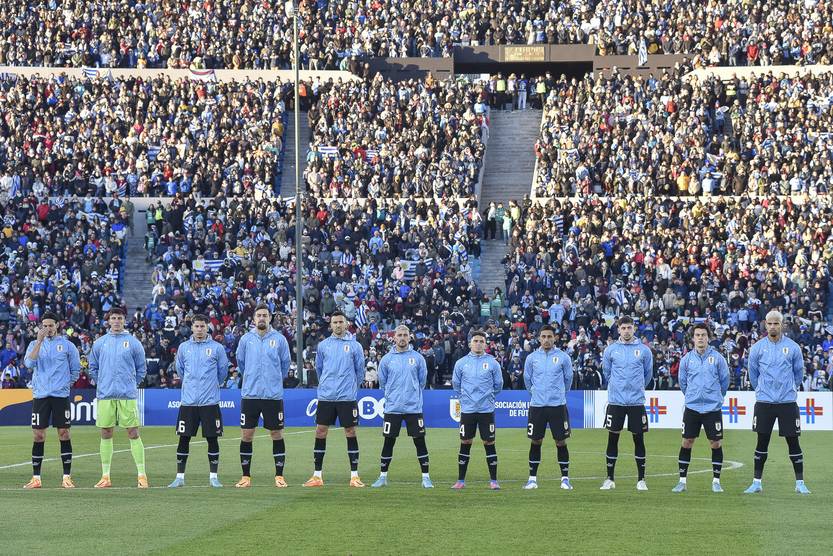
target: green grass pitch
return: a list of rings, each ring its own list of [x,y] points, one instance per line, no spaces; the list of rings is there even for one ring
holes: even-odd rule
[[[48,432],[42,491],[23,491],[20,487],[30,478],[31,431],[26,428],[0,428],[0,513],[3,517],[0,554],[54,554],[135,553],[200,554],[503,554],[545,553],[638,554],[739,554],[830,553],[830,512],[833,507],[833,432],[809,432],[802,435],[806,480],[813,494],[806,498],[793,493],[794,478],[783,439],[774,435],[764,476],[764,494],[751,496],[741,494],[750,481],[754,434],[747,431],[727,431],[722,494],[711,494],[710,450],[704,437],[695,444],[687,494],[675,495],[679,431],[658,429],[647,434],[649,492],[635,491],[635,467],[629,435],[622,436],[615,492],[598,491],[604,475],[605,431],[577,429],[569,443],[574,492],[559,490],[554,443],[546,439],[537,491],[521,490],[527,476],[528,442],[523,429],[499,429],[497,440],[502,491],[488,491],[484,451],[478,441],[473,448],[466,490],[457,493],[448,489],[456,478],[458,441],[456,429],[432,429],[427,435],[434,491],[422,490],[413,444],[404,434],[399,438],[389,476],[390,486],[379,491],[368,487],[377,476],[382,437],[379,428],[360,428],[361,475],[368,489],[348,489],[349,469],[343,432],[333,428],[327,445],[323,489],[303,489],[301,484],[312,472],[312,429],[287,429],[287,489],[274,489],[271,443],[261,428],[254,444],[253,489],[239,490],[233,487],[240,474],[238,450],[239,429],[229,427],[221,443],[220,490],[207,488],[206,444],[196,437],[192,443],[185,489],[171,490],[164,488],[174,477],[176,437],[172,427],[143,428],[151,490],[135,489],[135,470],[124,431],[117,431],[112,477],[115,488],[104,492],[91,489],[100,474],[97,430],[91,427],[73,428],[75,492],[61,490],[57,440],[54,430]]]

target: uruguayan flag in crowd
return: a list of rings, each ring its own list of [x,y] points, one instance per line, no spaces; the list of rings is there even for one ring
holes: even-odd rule
[[[216,259],[212,260],[204,260],[204,268],[203,272],[217,272],[221,267],[224,261],[221,259]]]
[[[638,65],[642,66],[646,65],[648,61],[648,57],[647,46],[644,36],[640,41],[638,52]]]
[[[196,70],[192,69],[189,70],[191,79],[201,81],[216,81],[216,77],[214,69],[202,70]]]
[[[379,153],[378,149],[368,149],[366,152],[366,157],[365,155],[366,160],[371,160],[377,157],[378,157]]]
[[[99,77],[99,70],[95,68],[83,67],[83,74],[85,78],[94,79]]]
[[[363,302],[358,308],[356,312],[355,323],[358,326],[364,326],[368,323],[367,312],[367,308]]]
[[[149,145],[147,155],[149,160],[155,160],[161,150],[161,146],[159,145]]]

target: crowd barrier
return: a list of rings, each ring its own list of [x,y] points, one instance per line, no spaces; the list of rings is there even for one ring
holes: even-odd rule
[[[139,391],[138,402],[142,426],[174,426],[180,402],[180,389],[146,389]],[[607,396],[607,391],[570,391],[567,397],[571,426],[575,428],[603,428]],[[684,404],[683,394],[678,391],[647,391],[646,396],[646,409],[650,427],[676,429],[681,427]],[[798,402],[803,430],[833,430],[833,392],[798,392]],[[460,405],[451,390],[429,390],[424,392],[424,414],[426,426],[434,428],[455,428],[459,426]],[[495,407],[497,428],[526,428],[529,396],[526,392],[505,390],[498,395]],[[286,425],[301,427],[313,426],[317,402],[315,389],[293,389],[285,391],[284,406]],[[32,394],[30,390],[0,390],[0,426],[25,426],[31,423]],[[753,391],[728,392],[723,404],[724,428],[751,430],[755,396]],[[358,408],[361,424],[367,426],[381,426],[384,413],[384,398],[381,390],[359,390]],[[95,390],[73,390],[70,395],[72,425],[94,425],[96,416]],[[240,390],[223,390],[220,405],[225,425],[237,425],[240,417]]]

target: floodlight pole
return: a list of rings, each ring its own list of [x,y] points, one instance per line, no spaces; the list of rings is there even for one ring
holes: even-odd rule
[[[298,14],[295,0],[290,0],[285,4],[287,11],[291,11],[293,23],[294,82],[294,134],[295,156],[295,240],[296,262],[295,292],[296,302],[296,377],[302,381],[304,377],[304,366],[303,349],[304,341],[303,318],[303,249],[302,242],[303,220],[303,186],[301,182],[300,151],[300,120],[299,87],[300,83],[298,33]]]

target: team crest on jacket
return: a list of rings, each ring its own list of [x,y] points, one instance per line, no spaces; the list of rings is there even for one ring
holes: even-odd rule
[[[711,365],[713,365],[715,363],[715,359],[713,356],[709,356],[707,359],[708,363]]]
[[[640,358],[642,353],[641,350],[637,349],[634,350],[634,355],[636,358]]]
[[[484,370],[488,370],[489,366],[487,362],[484,362],[482,367]]]
[[[129,341],[124,341],[123,344],[123,346],[126,350],[129,346]]]
[[[787,347],[785,347],[781,349],[783,353],[786,357],[789,353],[789,348]]]
[[[272,349],[273,348],[276,346],[276,341],[275,339],[271,339],[269,343],[269,345]]]
[[[63,352],[63,345],[60,344],[56,346],[56,351],[60,353]]]
[[[461,416],[461,407],[460,400],[452,398],[453,399],[449,399],[449,413],[451,418],[456,422],[460,422]]]
[[[552,360],[554,364],[556,364],[557,365],[559,361],[558,356],[553,356]]]
[[[206,348],[205,353],[207,354],[205,355],[210,357],[212,354],[212,349],[210,348]]]
[[[415,358],[411,357],[408,360],[408,364],[412,366],[416,365],[415,364]]]
[[[345,344],[344,347],[344,351],[345,353],[349,353],[350,351],[350,346],[349,344]]]

